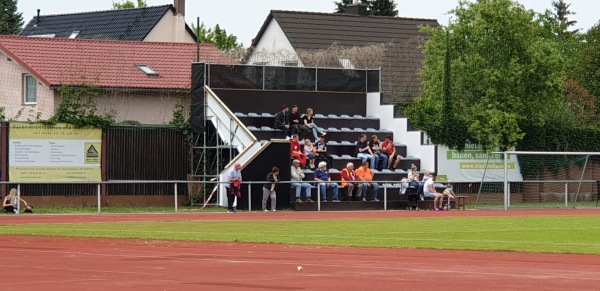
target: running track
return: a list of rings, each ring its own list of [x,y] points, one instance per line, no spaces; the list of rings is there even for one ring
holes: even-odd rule
[[[600,285],[600,256],[498,252],[330,247],[266,244],[153,241],[122,239],[101,239],[23,236],[1,236],[0,245],[4,258],[0,264],[3,271],[3,289],[36,290],[329,290],[525,290],[597,290]],[[450,216],[520,216],[545,215],[600,215],[598,210],[543,210],[539,211],[464,211],[434,212],[426,211],[320,212],[238,213],[234,214],[212,213],[195,214],[61,215],[38,215],[0,216],[3,224],[129,221],[215,220],[230,219],[304,219],[385,218]],[[302,272],[296,269],[302,265]]]

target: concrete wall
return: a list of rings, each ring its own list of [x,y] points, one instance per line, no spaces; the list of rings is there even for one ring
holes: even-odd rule
[[[0,51],[0,106],[5,108],[6,120],[12,119],[20,121],[34,120],[39,113],[41,119],[47,119],[53,114],[54,104],[53,91],[38,81],[37,90],[37,104],[24,104],[23,83],[24,74],[30,73]]]

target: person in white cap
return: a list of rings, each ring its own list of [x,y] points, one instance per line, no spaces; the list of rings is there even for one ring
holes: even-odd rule
[[[314,173],[314,179],[319,182],[318,184],[319,186],[323,202],[327,202],[327,188],[331,188],[333,193],[333,202],[340,202],[338,195],[338,189],[339,187],[337,183],[332,183],[327,166],[326,162],[323,161],[318,164],[318,169]]]
[[[306,197],[305,201],[309,203],[315,202],[311,198],[311,185],[308,183],[302,181],[305,175],[300,167],[300,162],[297,158],[292,161],[291,172],[291,177],[290,181],[292,182],[291,185],[295,190],[296,203],[303,203],[301,196],[301,190],[305,188]]]

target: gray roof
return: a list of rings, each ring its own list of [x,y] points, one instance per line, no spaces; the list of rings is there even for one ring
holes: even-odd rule
[[[418,30],[420,25],[439,26],[436,19],[422,19],[395,17],[371,16],[366,17],[341,13],[323,13],[288,11],[272,10],[257,36],[251,45],[255,46],[267,27],[271,19],[275,18],[295,49],[326,49],[334,43],[350,46],[361,46],[373,44],[404,41],[419,36],[426,36]]]
[[[425,19],[377,16],[363,16],[340,13],[321,13],[272,10],[253,42],[251,46],[256,47],[271,20],[275,19],[296,51],[301,50],[323,50],[335,45],[343,47],[364,46],[385,44],[385,55],[382,62],[382,91],[385,97],[401,96],[411,99],[421,87],[418,73],[422,66],[423,55],[422,46],[427,38],[427,34],[420,31],[419,26],[439,26],[436,19]],[[397,103],[398,98],[394,98]]]
[[[126,9],[117,9],[101,11],[75,13],[69,14],[47,15],[34,16],[32,20],[26,25],[20,34],[25,36],[54,34],[57,38],[67,38],[75,31],[79,31],[77,38],[92,39],[103,39],[133,41],[142,41],[150,32],[167,12],[175,12],[173,5],[163,5],[140,8]],[[186,28],[191,35],[195,36],[186,24]]]

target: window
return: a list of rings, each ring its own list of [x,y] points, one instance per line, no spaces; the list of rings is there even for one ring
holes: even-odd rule
[[[33,76],[26,74],[25,73],[23,81],[24,103],[27,104],[36,104],[37,100],[37,81]]]
[[[71,39],[77,38],[77,37],[80,33],[80,31],[73,31],[69,37]]]
[[[55,34],[42,34],[38,35],[31,35],[27,37],[32,37],[47,38],[54,38],[55,36]]]
[[[150,76],[159,76],[159,73],[158,73],[152,69],[149,65],[138,64],[135,66],[147,75]]]

